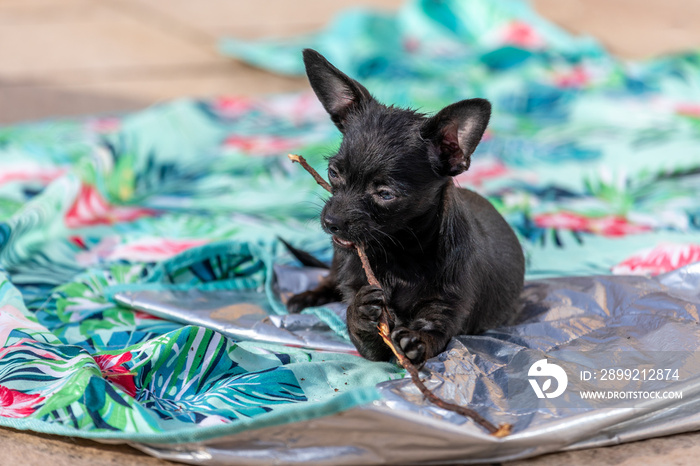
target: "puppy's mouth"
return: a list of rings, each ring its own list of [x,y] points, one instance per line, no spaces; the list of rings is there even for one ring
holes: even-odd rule
[[[337,236],[333,235],[332,238],[333,242],[338,246],[346,249],[350,249],[355,247],[355,244],[351,241],[340,238]]]

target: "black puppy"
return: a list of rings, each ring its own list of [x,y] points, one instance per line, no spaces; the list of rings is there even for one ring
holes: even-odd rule
[[[292,312],[342,299],[348,304],[347,321],[350,337],[361,355],[372,360],[389,360],[392,353],[377,333],[377,322],[383,301],[388,307],[392,320],[392,340],[417,365],[443,351],[452,336],[465,333],[478,333],[506,322],[515,310],[515,304],[523,285],[524,259],[521,246],[508,224],[489,202],[474,192],[456,187],[452,177],[468,169],[471,155],[480,141],[489,121],[491,107],[488,101],[481,99],[464,100],[448,106],[430,118],[414,111],[385,106],[374,99],[366,88],[337,69],[316,51],[307,49],[303,52],[306,71],[312,88],[343,136],[338,153],[329,159],[328,172],[332,193],[321,213],[322,227],[333,237],[334,255],[329,276],[315,289],[293,296],[287,304]],[[384,292],[369,285],[355,249],[354,244],[362,244]]]

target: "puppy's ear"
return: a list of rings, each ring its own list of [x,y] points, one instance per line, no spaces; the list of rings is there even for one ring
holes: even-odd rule
[[[344,132],[346,118],[348,114],[372,99],[368,90],[359,83],[343,73],[330,63],[319,53],[311,49],[306,49],[302,52],[307,75],[312,88],[325,109],[340,131]]]
[[[471,155],[479,143],[489,122],[491,107],[490,103],[484,99],[476,98],[458,102],[446,107],[432,117],[425,121],[421,128],[421,136],[434,144],[431,163],[438,174],[442,175],[454,176],[465,171],[469,168]]]

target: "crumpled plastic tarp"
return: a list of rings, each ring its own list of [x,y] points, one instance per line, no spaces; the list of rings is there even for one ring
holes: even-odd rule
[[[516,324],[474,336],[459,336],[452,341],[447,351],[427,362],[423,369],[426,385],[444,399],[473,408],[495,424],[511,423],[512,435],[498,439],[491,436],[471,420],[430,404],[408,378],[379,384],[382,398],[368,405],[314,420],[252,431],[197,444],[133,446],[159,457],[196,464],[394,464],[477,463],[512,460],[561,450],[601,446],[700,429],[700,381],[700,262],[658,277],[612,276],[567,277],[530,281],[525,286],[519,318]],[[556,371],[546,376],[536,376],[536,369],[544,364],[566,373],[565,381],[558,380]],[[584,393],[618,394],[608,398],[586,399]],[[530,380],[535,380],[546,397],[539,398]]]

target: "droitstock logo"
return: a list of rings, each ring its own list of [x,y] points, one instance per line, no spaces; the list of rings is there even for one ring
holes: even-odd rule
[[[564,370],[559,366],[553,363],[548,363],[547,359],[541,359],[532,364],[528,372],[529,382],[538,398],[555,398],[563,394],[568,384],[568,377]],[[556,380],[557,386],[553,391],[550,391],[553,379]],[[541,387],[538,379],[544,379]]]

